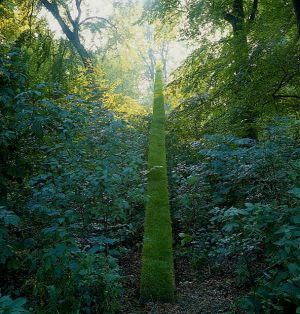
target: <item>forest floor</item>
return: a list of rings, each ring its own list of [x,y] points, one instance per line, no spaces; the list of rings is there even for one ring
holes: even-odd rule
[[[141,257],[139,253],[132,253],[122,260],[121,265],[124,276],[127,278],[125,285],[122,308],[121,314],[140,314],[144,313],[149,314],[208,314],[227,313],[232,311],[233,301],[240,293],[234,282],[232,277],[221,276],[217,277],[211,276],[208,278],[201,278],[193,269],[191,264],[186,257],[175,258],[176,294],[176,301],[173,303],[162,303],[150,302],[142,305],[139,301],[139,278]]]

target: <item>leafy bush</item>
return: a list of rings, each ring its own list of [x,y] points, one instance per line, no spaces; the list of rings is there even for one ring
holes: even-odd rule
[[[300,152],[297,146],[297,136],[290,131],[294,128],[295,134],[298,129],[298,122],[291,121],[283,127],[272,128],[268,133],[269,139],[258,143],[250,139],[243,139],[232,136],[211,135],[205,136],[203,140],[194,142],[189,146],[181,147],[185,152],[177,157],[170,153],[174,166],[172,170],[172,204],[174,209],[174,215],[183,223],[197,227],[205,226],[209,219],[209,210],[214,207],[242,206],[246,202],[266,202],[280,201],[287,191],[296,184],[300,166],[299,162]]]
[[[27,72],[21,52],[16,51],[1,60],[0,69],[1,100],[0,115],[0,189],[0,274],[4,279],[1,290],[15,298],[23,294],[28,300],[27,305],[37,312],[82,313],[114,313],[118,310],[121,291],[121,276],[118,265],[118,259],[122,252],[126,251],[125,244],[142,225],[142,217],[140,209],[144,202],[145,180],[142,173],[145,168],[145,136],[140,130],[145,122],[137,119],[132,123],[104,108],[96,90],[86,90],[85,97],[74,94],[65,96],[65,92],[58,89],[56,84],[40,84],[30,87]],[[18,280],[11,286],[8,282],[17,275]],[[131,223],[133,217],[136,224]]]
[[[54,245],[44,246],[43,250],[36,250],[31,258],[31,270],[34,276],[28,280],[24,288],[32,291],[35,297],[34,301],[42,310],[47,312],[72,313],[114,313],[118,308],[118,299],[121,293],[120,276],[116,262],[114,258],[103,253],[103,247],[97,245],[83,250],[72,237],[68,237],[63,228],[58,228],[55,232],[53,227],[43,231],[46,233],[51,232],[50,238],[57,236],[62,240]]]
[[[0,313],[3,314],[25,314],[30,313],[22,306],[26,303],[26,299],[22,298],[18,298],[14,300],[13,300],[8,296],[2,296],[4,297],[0,297]]]
[[[14,239],[10,238],[9,233],[10,229],[18,227],[20,223],[20,219],[14,212],[10,211],[8,211],[6,207],[2,206],[0,206],[0,264],[5,264],[8,259],[14,256]]]
[[[300,300],[299,296],[300,286],[299,276],[300,272],[300,265],[299,261],[300,253],[299,247],[300,243],[299,237],[300,233],[300,207],[276,206],[249,203],[242,209],[235,208],[223,209],[217,208],[212,211],[212,223],[219,231],[215,231],[213,244],[207,252],[209,257],[221,262],[225,257],[229,257],[235,261],[234,265],[235,273],[240,281],[242,276],[256,286],[247,298],[240,300],[240,306],[249,313],[266,313],[295,311],[296,307],[300,307]],[[243,266],[245,272],[240,272]]]
[[[238,302],[239,307],[249,313],[295,312],[300,310],[300,284],[299,280],[300,268],[299,260],[300,208],[298,204],[299,190],[296,186],[299,179],[299,158],[298,139],[299,121],[286,120],[277,120],[276,127],[271,127],[265,131],[264,138],[260,142],[232,136],[211,135],[183,147],[184,151],[176,157],[171,157],[173,165],[172,172],[173,181],[172,198],[174,216],[189,238],[188,246],[184,250],[185,254],[190,253],[195,267],[204,275],[229,273],[235,276],[237,285],[244,287],[245,291],[250,290],[249,294]],[[172,149],[180,151],[180,145],[176,144]]]

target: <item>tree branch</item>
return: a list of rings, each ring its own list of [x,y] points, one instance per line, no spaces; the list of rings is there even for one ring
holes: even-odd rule
[[[72,18],[70,13],[66,7],[66,9],[68,17],[73,26],[73,32],[70,28],[66,23],[60,14],[58,6],[56,2],[50,2],[47,0],[41,0],[41,2],[45,7],[53,16],[56,19],[60,26],[62,30],[68,39],[73,45],[77,51],[81,58],[86,68],[90,68],[91,59],[89,53],[81,43],[78,31],[79,29],[79,24],[75,22]],[[80,1],[77,3],[80,4]]]
[[[281,80],[273,93],[272,92],[272,97],[275,98],[279,98],[277,97],[280,96],[275,94],[280,91],[281,88],[285,86],[292,80],[295,75],[295,74],[288,75],[290,74],[286,73],[285,74]]]
[[[71,14],[68,8],[65,8],[68,19],[73,27],[74,29],[75,27],[75,20],[73,19]]]
[[[61,27],[68,39],[72,40],[73,38],[73,34],[71,30],[60,15],[58,7],[56,3],[52,3],[47,0],[41,0],[42,3],[46,8],[54,17],[57,21]]]
[[[233,15],[229,13],[227,13],[224,15],[224,19],[232,25],[232,26],[236,24],[237,22],[237,17],[236,17]]]
[[[300,99],[300,96],[296,95],[274,95],[274,98],[293,98]]]
[[[84,20],[79,23],[80,26],[84,24],[90,20],[95,19],[102,20],[114,28],[117,29],[117,26],[111,22],[107,19],[102,17],[96,16],[91,16],[93,17],[88,17],[84,19]]]
[[[273,98],[275,96],[278,91],[282,88],[285,82],[286,77],[287,79],[288,74],[285,74],[283,78],[282,78],[280,82],[273,93],[272,94]]]
[[[81,0],[76,0],[76,6],[78,14],[76,20],[77,25],[79,26],[81,16],[82,12],[81,7]]]

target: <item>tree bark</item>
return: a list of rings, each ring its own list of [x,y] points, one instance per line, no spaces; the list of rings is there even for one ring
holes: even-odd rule
[[[293,2],[296,18],[298,32],[299,38],[300,36],[300,0],[293,0]]]

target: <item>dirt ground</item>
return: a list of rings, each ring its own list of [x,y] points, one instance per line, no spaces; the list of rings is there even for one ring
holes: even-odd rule
[[[140,254],[134,253],[122,260],[122,264],[123,273],[127,279],[125,283],[125,293],[123,297],[122,308],[121,313],[128,314],[138,314],[143,313],[150,314],[206,314],[229,313],[233,313],[232,308],[234,299],[238,296],[239,292],[235,286],[231,277],[211,277],[204,279],[197,275],[186,258],[179,258],[175,260],[176,292],[176,301],[173,303],[160,303],[150,302],[144,305],[139,303],[139,290]]]

